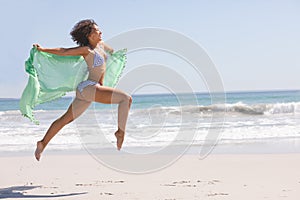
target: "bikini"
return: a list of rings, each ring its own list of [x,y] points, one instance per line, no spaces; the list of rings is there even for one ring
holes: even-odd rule
[[[104,63],[105,61],[103,57],[98,53],[94,50],[93,65],[90,67],[94,68],[97,67],[101,67]],[[78,84],[77,88],[81,95],[83,96],[82,92],[85,87],[90,86],[96,85],[99,84],[100,86],[99,82],[93,81],[95,80],[88,80],[90,79],[83,81],[82,82]],[[104,50],[101,47],[101,49],[104,53],[105,54]],[[90,53],[92,53],[91,51]]]

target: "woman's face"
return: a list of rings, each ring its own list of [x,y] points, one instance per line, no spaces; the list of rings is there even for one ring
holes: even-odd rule
[[[93,40],[93,41],[97,41],[98,42],[102,40],[102,36],[101,38],[102,32],[98,29],[100,28],[96,25],[93,25],[93,29],[91,33],[90,34],[89,38]]]

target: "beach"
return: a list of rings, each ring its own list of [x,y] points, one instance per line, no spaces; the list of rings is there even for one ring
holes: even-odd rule
[[[91,1],[86,4],[82,1],[20,1],[2,0],[0,10],[2,30],[0,34],[2,39],[0,85],[0,200],[252,200],[300,200],[300,89],[299,85],[300,63],[300,25],[300,0],[284,1],[152,1]],[[121,92],[131,95],[128,113],[128,96]],[[45,148],[39,160],[42,143]],[[124,142],[121,137],[123,130],[125,134]]]
[[[282,199],[297,200],[300,195],[300,153],[272,154],[213,154],[199,160],[199,155],[193,154],[184,155],[171,165],[163,169],[150,173],[133,174],[120,172],[103,165],[86,153],[82,152],[77,155],[60,153],[47,153],[40,162],[35,161],[33,155],[11,156],[1,156],[0,161],[1,165],[0,194],[0,199],[99,199],[143,199],[159,200],[222,199],[239,200]],[[153,156],[153,162],[158,156]]]
[[[64,98],[37,106],[34,112],[36,119],[40,121],[40,125],[36,125],[21,115],[18,109],[19,99],[0,99],[0,161],[1,165],[0,176],[0,199],[83,199],[166,200],[189,200],[210,199],[247,200],[280,199],[297,200],[300,195],[300,91],[267,91],[265,92],[250,92],[228,93],[225,104],[211,103],[209,94],[181,95],[160,94],[156,95],[139,95],[135,96],[128,120],[126,137],[121,151],[116,150],[116,140],[113,134],[116,128],[116,106],[94,104],[80,117],[62,129],[51,141],[43,154],[40,162],[36,161],[33,154],[35,149],[36,142],[42,138],[50,124],[59,116],[63,115],[73,98]]]

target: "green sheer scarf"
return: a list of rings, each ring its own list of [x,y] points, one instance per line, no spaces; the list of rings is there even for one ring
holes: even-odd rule
[[[60,56],[39,51],[34,46],[30,52],[30,56],[25,63],[25,69],[29,76],[28,82],[23,92],[20,102],[20,110],[23,116],[28,117],[33,123],[40,124],[33,116],[33,110],[36,105],[57,99],[63,96],[68,92],[76,90],[78,84],[82,81],[86,80],[88,76],[87,64],[82,56]],[[106,65],[106,71],[104,79],[104,86],[115,87],[125,66],[126,60],[126,49],[122,49],[110,55],[107,60]]]

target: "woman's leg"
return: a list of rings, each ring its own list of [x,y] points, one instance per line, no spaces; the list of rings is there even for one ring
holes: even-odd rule
[[[96,85],[94,86],[90,86],[86,87],[82,93],[87,99],[93,101],[106,104],[119,104],[118,109],[118,129],[115,133],[115,135],[117,139],[117,147],[119,151],[121,149],[124,138],[126,125],[130,107],[132,102],[132,100],[131,96],[117,89],[112,88],[103,86]]]
[[[41,154],[47,145],[54,136],[67,124],[71,122],[79,116],[88,108],[91,103],[91,102],[86,101],[75,98],[71,105],[69,107],[66,113],[62,115],[62,116],[52,123],[45,135],[43,139],[41,141],[37,142],[37,147],[35,152],[35,156],[37,160],[40,160]]]

